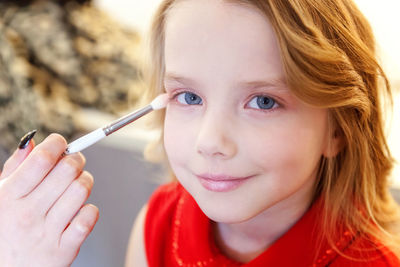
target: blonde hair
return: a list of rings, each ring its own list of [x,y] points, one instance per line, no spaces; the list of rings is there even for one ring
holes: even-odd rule
[[[400,259],[400,241],[398,229],[399,217],[399,208],[390,193],[388,181],[393,162],[385,137],[383,126],[383,101],[387,100],[391,103],[391,90],[388,80],[376,59],[374,38],[369,23],[351,0],[230,0],[226,2],[244,4],[259,10],[269,19],[279,42],[281,56],[289,88],[301,100],[313,106],[328,109],[332,134],[341,137],[343,147],[335,157],[321,159],[319,180],[315,192],[315,198],[321,195],[324,201],[323,220],[323,235],[334,249],[338,250],[335,244],[335,237],[343,233],[344,229],[369,240],[378,240],[380,244],[391,249]],[[155,16],[151,31],[150,42],[151,56],[149,60],[149,86],[148,97],[152,98],[164,91],[163,84],[164,66],[164,27],[169,10],[178,2],[183,0],[167,0],[162,3]],[[162,147],[162,135],[159,141],[150,145],[146,156],[162,155],[165,159],[165,153]],[[162,129],[164,113],[160,113],[156,123]]]

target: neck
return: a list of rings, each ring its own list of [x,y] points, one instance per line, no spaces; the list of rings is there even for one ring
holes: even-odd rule
[[[311,203],[312,194],[295,194],[267,209],[249,220],[243,222],[230,224],[216,222],[214,225],[215,240],[217,245],[224,254],[235,261],[246,263],[252,260],[262,253],[278,239],[288,231],[304,214],[308,209]]]

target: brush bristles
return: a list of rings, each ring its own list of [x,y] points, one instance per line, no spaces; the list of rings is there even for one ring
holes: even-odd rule
[[[160,109],[165,108],[168,103],[169,99],[169,95],[165,93],[158,96],[152,101],[150,105],[152,106],[153,110],[157,110]]]

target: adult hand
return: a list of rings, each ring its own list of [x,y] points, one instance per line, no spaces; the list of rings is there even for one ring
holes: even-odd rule
[[[93,178],[87,171],[82,171],[85,164],[85,158],[79,153],[63,156],[67,145],[65,139],[57,134],[51,134],[42,143],[35,147],[33,140],[24,148],[17,149],[4,165],[0,178],[0,266],[20,267],[33,266],[48,267],[69,266],[76,257],[82,244],[92,230],[98,218],[98,208],[90,204],[84,205],[91,191],[93,184]]]

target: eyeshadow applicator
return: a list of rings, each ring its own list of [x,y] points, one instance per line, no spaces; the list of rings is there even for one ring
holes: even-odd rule
[[[98,129],[91,132],[68,144],[66,151],[63,153],[67,155],[78,152],[90,146],[99,141],[103,138],[111,134],[132,122],[154,110],[165,108],[169,100],[169,96],[165,93],[158,96],[148,105],[142,108],[124,116],[118,119],[107,126]]]

